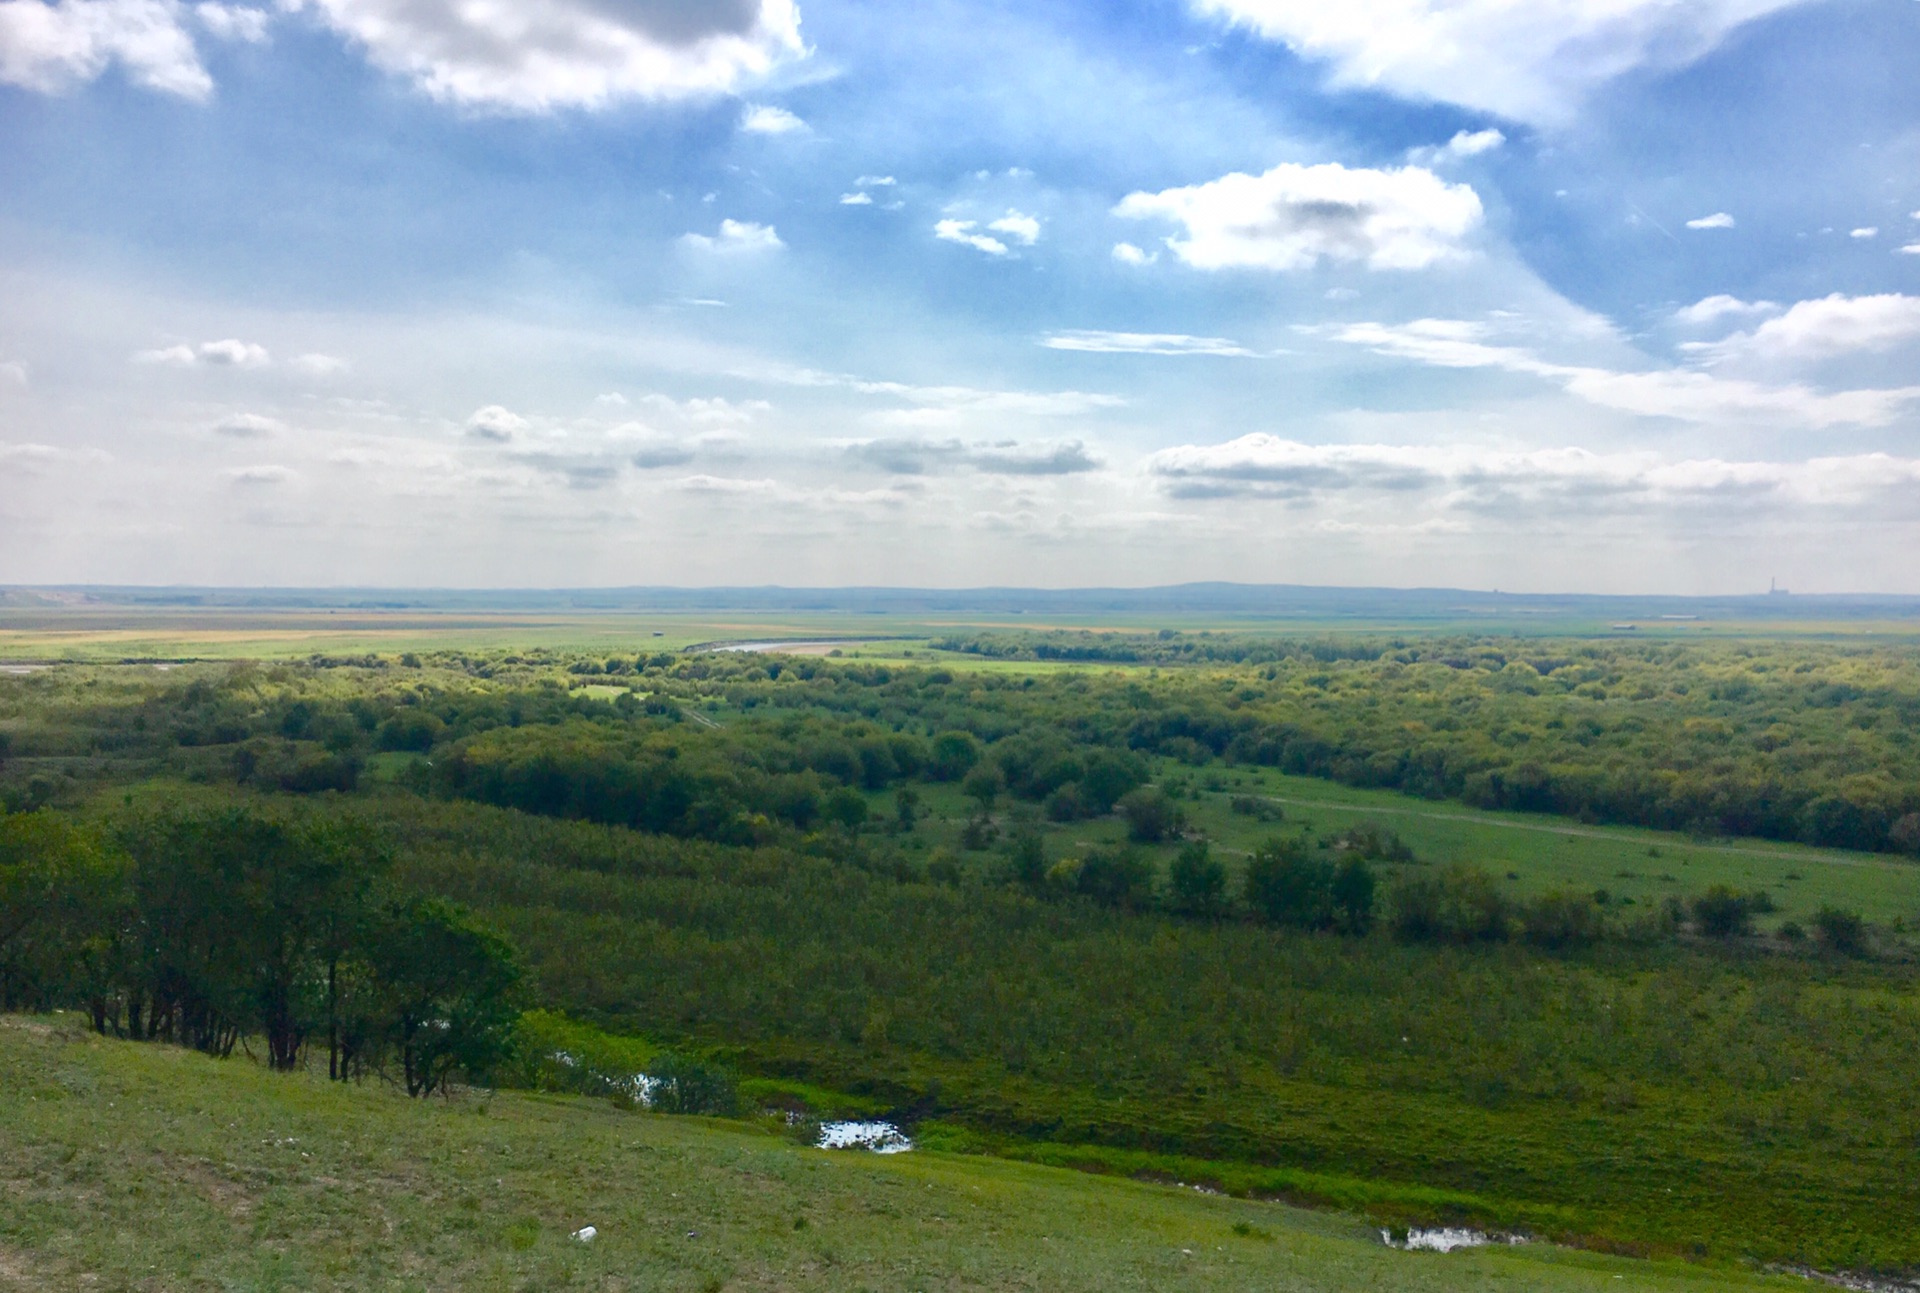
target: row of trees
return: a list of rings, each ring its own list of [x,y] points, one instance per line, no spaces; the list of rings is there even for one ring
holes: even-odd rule
[[[392,1070],[412,1096],[432,1093],[456,1072],[485,1073],[504,1053],[515,1017],[520,974],[512,948],[445,900],[404,893],[392,882],[390,860],[373,833],[348,817],[243,808],[133,814],[98,832],[44,811],[0,817],[0,1009],[81,1007],[99,1031],[137,1040],[169,1041],[221,1056],[257,1036],[276,1070],[298,1068],[315,1044],[325,1044],[329,1075],[339,1079]]]

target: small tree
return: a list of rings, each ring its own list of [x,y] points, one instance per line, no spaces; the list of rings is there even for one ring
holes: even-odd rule
[[[1274,837],[1257,848],[1245,871],[1243,896],[1247,906],[1265,923],[1303,929],[1325,929],[1333,923],[1335,909],[1333,891],[1335,872],[1332,864],[1312,856],[1303,840]]]
[[[962,792],[977,802],[979,812],[983,815],[991,811],[998,797],[1005,788],[1004,776],[996,766],[983,764],[973,768],[962,781]]]
[[[822,814],[825,819],[837,825],[850,834],[856,832],[867,819],[869,811],[867,801],[859,792],[848,786],[839,786],[828,794],[822,807]]]
[[[896,789],[894,798],[895,816],[895,823],[898,830],[904,833],[909,833],[915,830],[920,813],[920,797],[916,791],[908,786],[901,786]]]
[[[1905,814],[1895,821],[1889,831],[1889,841],[1895,849],[1908,854],[1920,855],[1920,811]]]
[[[1860,956],[1866,951],[1866,930],[1864,921],[1858,914],[1824,904],[1812,919],[1814,933],[1821,946],[1828,951],[1842,956]]]
[[[1695,926],[1705,936],[1726,939],[1746,936],[1752,933],[1752,904],[1748,898],[1727,885],[1714,885],[1693,900],[1691,910]]]
[[[1337,919],[1342,928],[1353,934],[1365,934],[1372,928],[1377,887],[1376,877],[1364,858],[1350,855],[1339,864],[1332,879],[1331,896]]]
[[[1153,904],[1153,868],[1149,862],[1131,848],[1095,848],[1081,861],[1075,881],[1076,891],[1105,906],[1142,910]]]
[[[1045,887],[1047,866],[1042,837],[1037,829],[1028,827],[1016,830],[1008,842],[1006,852],[1006,878],[1011,884],[1037,894]]]
[[[1190,843],[1176,856],[1169,869],[1169,905],[1179,914],[1202,919],[1214,919],[1224,911],[1226,900],[1226,868],[1220,861],[1211,857],[1208,844],[1204,840]]]
[[[1600,912],[1591,894],[1563,889],[1539,896],[1523,908],[1521,915],[1523,935],[1527,941],[1538,946],[1555,949],[1584,945],[1597,940],[1601,930]]]
[[[414,901],[391,913],[375,947],[374,964],[386,1006],[384,1017],[390,1043],[399,1058],[405,1090],[411,1097],[429,1096],[457,1072],[480,1078],[508,1053],[517,1012],[514,997],[521,977],[509,944],[473,923],[461,909],[441,899]]]
[[[1178,829],[1181,821],[1180,811],[1160,789],[1142,786],[1133,790],[1120,800],[1118,806],[1126,820],[1130,839],[1138,843],[1159,843]]]

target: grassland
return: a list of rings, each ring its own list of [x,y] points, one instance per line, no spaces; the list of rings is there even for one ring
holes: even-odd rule
[[[1546,815],[1476,810],[1387,791],[1360,789],[1258,768],[1196,771],[1168,760],[1155,760],[1155,783],[1175,787],[1190,829],[1203,832],[1230,869],[1267,838],[1301,833],[1328,839],[1361,825],[1394,831],[1413,850],[1417,866],[1474,865],[1504,877],[1512,897],[1525,898],[1564,887],[1606,891],[1616,912],[1631,915],[1671,897],[1683,899],[1717,883],[1769,894],[1778,909],[1755,922],[1763,931],[1806,920],[1825,904],[1850,908],[1877,922],[1920,929],[1920,867],[1903,858],[1762,840],[1698,839],[1681,833],[1576,823]],[[968,854],[961,844],[963,828],[978,807],[952,786],[924,790],[928,813],[913,848],[949,850],[981,867],[990,866],[989,853]],[[1127,840],[1125,825],[1112,818],[1066,824],[1048,822],[1028,810],[1024,818],[1043,831],[1050,856]],[[1232,811],[1232,801],[1250,797],[1279,811],[1274,819]],[[1183,842],[1143,846],[1163,871]],[[893,810],[884,795],[874,795],[870,810],[879,818]],[[1014,828],[1014,814],[1002,810],[997,817],[1003,831]]]
[[[1675,1293],[1806,1287],[1806,1282],[1738,1270],[1630,1260],[1536,1244],[1441,1254],[1389,1250],[1370,1226],[1351,1218],[995,1159],[924,1152],[884,1157],[807,1149],[769,1125],[655,1117],[581,1099],[465,1093],[450,1101],[408,1101],[377,1085],[344,1088],[304,1075],[271,1075],[243,1059],[220,1063],[179,1049],[102,1041],[60,1017],[0,1019],[0,1289],[723,1290],[1017,1290],[1668,1290]],[[567,1237],[589,1223],[600,1232],[590,1245]]]

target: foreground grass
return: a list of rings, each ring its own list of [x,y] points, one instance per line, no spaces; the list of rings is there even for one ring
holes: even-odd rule
[[[756,1127],[625,1113],[599,1102],[514,1096],[411,1103],[378,1086],[342,1089],[305,1076],[273,1076],[243,1060],[219,1062],[171,1048],[101,1041],[59,1018],[0,1018],[0,1288],[179,1289],[865,1289],[1700,1290],[1807,1287],[1735,1271],[1632,1261],[1535,1245],[1439,1255],[1390,1251],[1358,1220],[1019,1163],[930,1153],[882,1157],[818,1152]],[[601,1232],[593,1244],[572,1243],[569,1232],[590,1223]]]

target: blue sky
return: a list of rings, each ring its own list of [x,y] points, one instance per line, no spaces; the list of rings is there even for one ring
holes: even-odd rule
[[[1145,584],[1202,579],[1601,591],[1920,590],[1920,127],[1920,2],[1755,0],[1193,0],[1041,6],[937,0],[910,7],[839,0],[526,0],[491,6],[436,0],[0,0],[0,581],[271,584]]]

